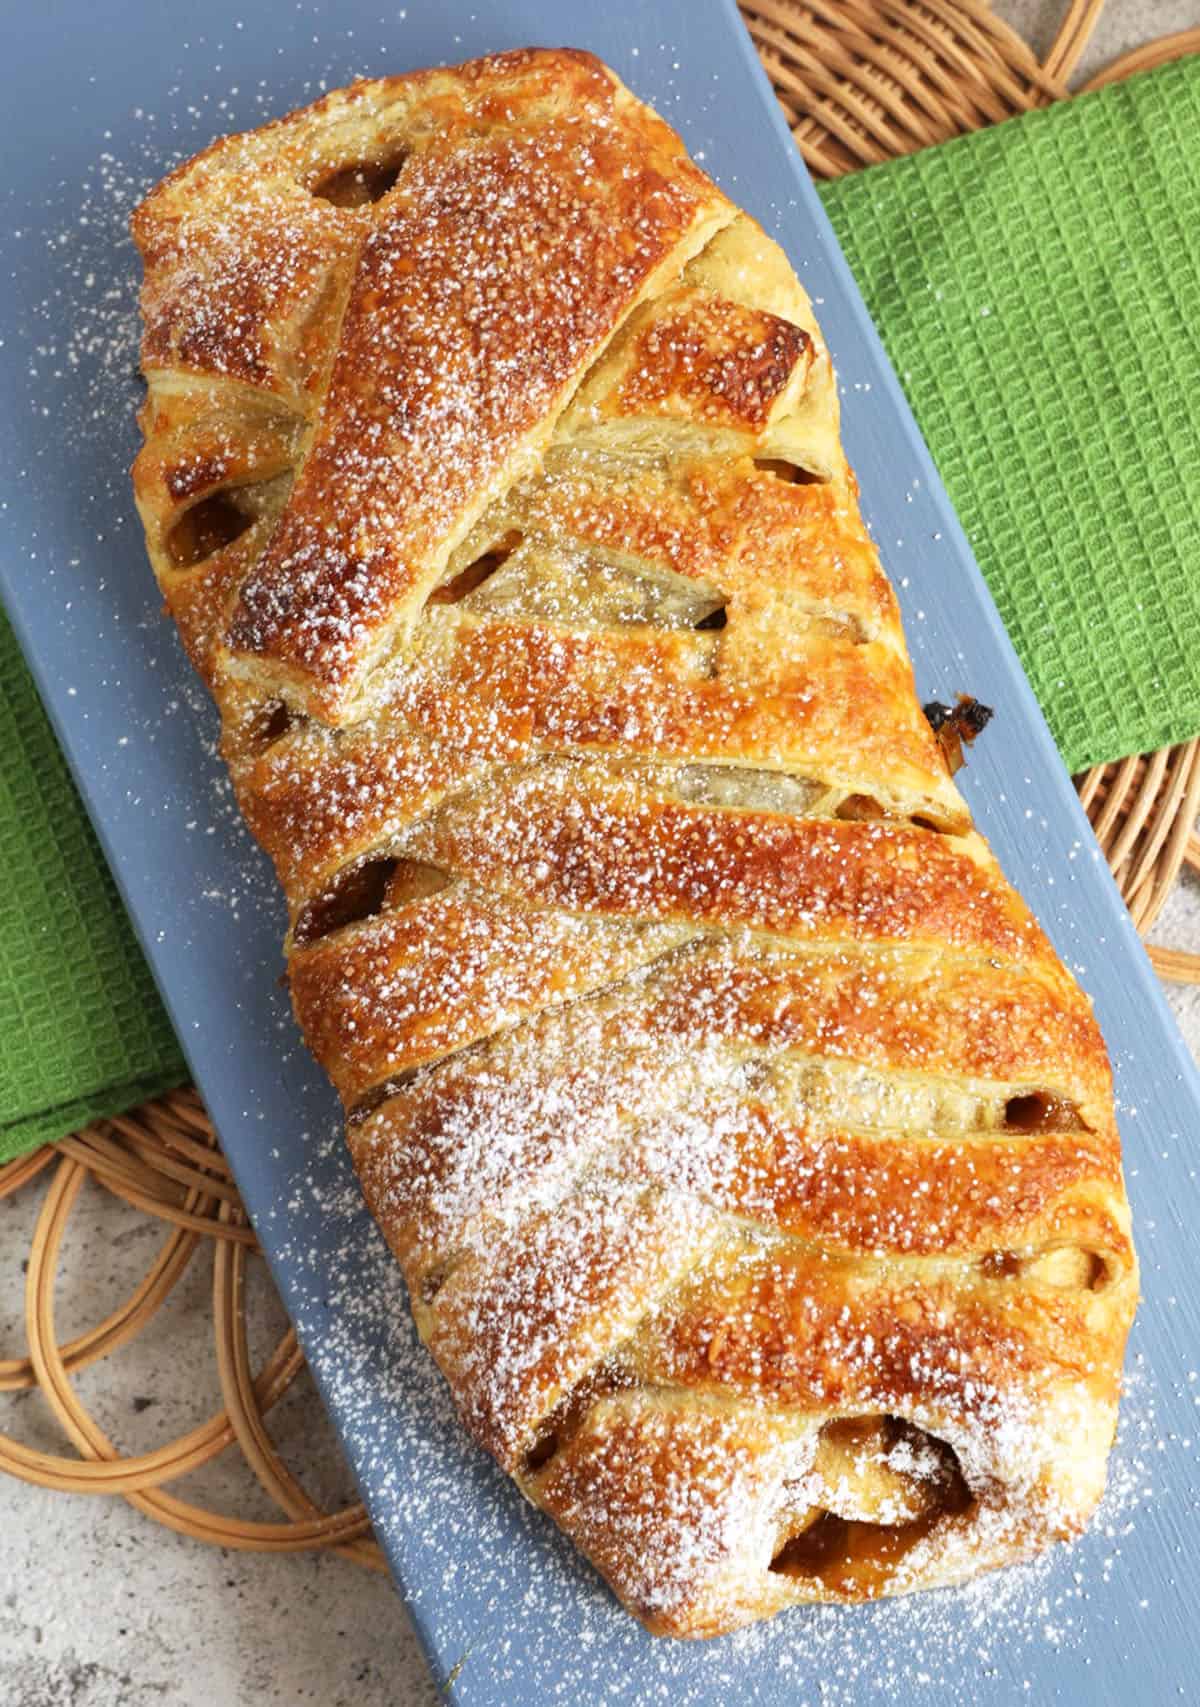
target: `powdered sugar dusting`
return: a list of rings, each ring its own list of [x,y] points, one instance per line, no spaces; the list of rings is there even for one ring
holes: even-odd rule
[[[693,1707],[728,1699],[776,1701],[786,1678],[788,1699],[806,1707],[856,1707],[863,1701],[972,1705],[982,1680],[1007,1678],[1015,1697],[1060,1658],[1068,1663],[1063,1679],[1087,1676],[1093,1595],[1099,1584],[1126,1576],[1125,1545],[1139,1511],[1155,1496],[1171,1441],[1160,1437],[1154,1386],[1136,1362],[1126,1384],[1121,1428],[1102,1505],[1083,1541],[967,1585],[858,1608],[801,1607],[767,1623],[703,1645],[647,1641],[562,1537],[464,1439],[447,1389],[416,1337],[397,1265],[365,1211],[345,1159],[340,1129],[317,1141],[273,1222],[285,1230],[276,1251],[294,1281],[293,1308],[301,1334],[310,1337],[321,1387],[343,1424],[382,1534],[403,1564],[414,1615],[442,1652],[465,1661],[456,1688],[465,1702],[490,1689],[503,1698],[623,1703],[663,1701]],[[1138,1586],[1131,1582],[1124,1601],[1130,1633],[1139,1619]],[[561,1671],[563,1652],[573,1655],[570,1671]]]

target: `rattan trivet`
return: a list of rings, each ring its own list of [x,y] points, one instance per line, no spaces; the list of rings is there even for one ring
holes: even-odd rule
[[[194,1090],[184,1090],[92,1126],[0,1169],[0,1199],[39,1178],[50,1179],[36,1224],[26,1275],[27,1357],[0,1361],[0,1392],[38,1387],[76,1453],[57,1457],[0,1435],[0,1468],[25,1480],[66,1491],[119,1494],[155,1520],[194,1538],[233,1548],[281,1552],[322,1546],[376,1570],[386,1568],[361,1504],[327,1515],[310,1500],[276,1452],[264,1419],[304,1367],[290,1329],[255,1375],[251,1368],[244,1301],[244,1268],[258,1248],[203,1105]],[[743,0],[742,10],[809,167],[819,176],[833,176],[931,144],[1062,98],[1104,1],[1073,0],[1044,64],[981,0]],[[205,1422],[154,1452],[125,1458],[81,1404],[70,1375],[135,1339],[163,1304],[201,1245],[213,1256],[212,1315],[222,1407]],[[1200,839],[1192,831],[1200,804],[1200,740],[1093,769],[1076,779],[1082,801],[1139,930],[1148,932],[1185,862],[1200,872]],[[59,1344],[54,1324],[54,1284],[59,1252],[82,1187],[89,1177],[142,1213],[161,1220],[166,1236],[154,1263],[120,1308],[75,1340]],[[163,1492],[169,1484],[235,1445],[281,1513],[281,1522],[254,1522],[212,1511]],[[1127,54],[1087,86],[1092,88],[1200,49],[1198,28]],[[1161,976],[1200,983],[1200,955],[1150,948]]]

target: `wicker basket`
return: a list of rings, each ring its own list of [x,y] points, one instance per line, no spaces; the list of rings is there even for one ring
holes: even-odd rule
[[[326,1514],[308,1497],[275,1449],[263,1419],[302,1371],[303,1359],[290,1329],[256,1373],[251,1367],[244,1300],[245,1264],[257,1247],[202,1102],[191,1089],[171,1094],[116,1120],[99,1122],[0,1170],[0,1198],[48,1180],[29,1255],[26,1285],[27,1356],[0,1362],[0,1391],[39,1388],[73,1450],[56,1456],[0,1435],[0,1468],[28,1481],[68,1491],[119,1494],[158,1522],[198,1539],[233,1548],[280,1551],[327,1547],[364,1566],[386,1568],[361,1504]],[[742,11],[805,159],[815,174],[829,177],[921,148],[1068,96],[1067,82],[1083,51],[1104,0],[1073,0],[1044,63],[979,0],[743,0]],[[164,1302],[201,1246],[212,1256],[212,1317],[221,1405],[204,1423],[154,1451],[127,1457],[107,1438],[72,1388],[71,1374],[136,1339]],[[1200,739],[1095,769],[1076,779],[1081,798],[1139,930],[1148,932],[1185,862],[1200,871],[1200,841],[1192,831],[1200,801]],[[54,1283],[59,1254],[82,1188],[90,1178],[163,1227],[165,1236],[154,1263],[121,1307],[80,1337],[60,1344],[54,1325]],[[281,1514],[277,1522],[251,1522],[189,1503],[164,1490],[234,1444]],[[1152,44],[1118,61],[1087,86],[1092,88],[1200,49],[1199,28]],[[1200,956],[1152,947],[1151,955],[1162,976],[1200,982]]]

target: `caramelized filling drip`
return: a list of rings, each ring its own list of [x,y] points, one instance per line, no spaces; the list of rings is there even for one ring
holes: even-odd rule
[[[964,746],[971,746],[990,721],[994,714],[992,709],[971,696],[959,693],[953,708],[935,700],[923,706],[924,714],[937,738],[950,775],[955,775],[965,762]]]

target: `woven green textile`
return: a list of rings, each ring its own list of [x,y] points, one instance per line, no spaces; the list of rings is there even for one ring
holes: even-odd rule
[[[823,200],[1067,765],[1072,770],[1191,737],[1200,730],[1200,56],[823,187]]]
[[[1200,61],[1192,61],[823,188],[824,200],[1070,768],[1179,740],[1200,730],[1200,518]],[[7,625],[0,617],[0,854],[6,879],[0,899],[0,1160],[181,1081],[184,1062]]]
[[[183,1058],[7,621],[0,615],[0,869],[5,874],[0,909],[0,1163],[103,1114],[116,1113],[183,1080]]]

